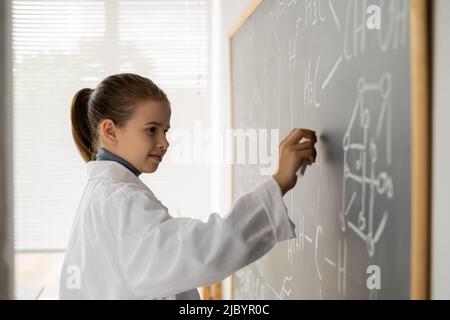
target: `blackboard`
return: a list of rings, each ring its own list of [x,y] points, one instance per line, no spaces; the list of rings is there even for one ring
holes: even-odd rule
[[[232,298],[239,299],[403,299],[412,297],[414,273],[412,230],[414,221],[412,204],[415,164],[413,160],[413,132],[419,128],[413,122],[412,77],[415,54],[411,54],[412,1],[404,0],[387,1],[377,0],[265,0],[252,3],[230,35],[232,127],[247,132],[266,132],[268,137],[278,129],[280,140],[295,127],[315,129],[319,137],[317,162],[306,170],[294,189],[285,195],[284,200],[290,217],[296,224],[296,239],[280,242],[267,255],[232,275]],[[232,174],[232,197],[236,199],[256,184],[267,178],[267,169],[263,174],[262,163],[240,162],[234,157]],[[420,192],[428,193],[424,184]],[[422,255],[425,265],[427,256]]]

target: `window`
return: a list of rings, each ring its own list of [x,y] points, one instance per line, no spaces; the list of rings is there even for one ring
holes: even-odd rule
[[[141,0],[37,1],[13,1],[12,7],[13,81],[14,87],[13,128],[15,248],[17,252],[63,251],[67,244],[73,217],[76,211],[86,180],[85,164],[78,153],[72,139],[70,125],[70,103],[75,93],[84,86],[94,88],[103,78],[113,73],[133,72],[150,78],[167,93],[172,103],[171,128],[192,128],[195,120],[207,124],[210,118],[209,101],[209,0]],[[202,217],[210,212],[211,173],[207,165],[179,165],[165,161],[156,174],[140,176],[167,207],[172,215]],[[27,259],[20,255],[16,260],[20,269],[20,263],[26,264]],[[55,263],[55,255],[48,259]]]
[[[49,250],[64,249],[67,241],[72,219],[86,181],[85,166],[77,152],[70,133],[70,102],[76,91],[84,87],[95,87],[106,75],[122,72],[133,72],[149,77],[165,90],[172,102],[172,128],[182,127],[191,129],[193,122],[200,120],[203,124],[209,121],[208,92],[208,0],[120,1],[116,0],[100,1],[84,1],[13,1],[14,103],[14,164],[16,244],[16,250]],[[209,212],[210,171],[206,166],[194,165],[187,170],[185,166],[167,164],[163,162],[157,174],[141,176],[173,214],[195,216]]]

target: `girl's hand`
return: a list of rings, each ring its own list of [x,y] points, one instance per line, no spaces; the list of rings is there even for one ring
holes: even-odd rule
[[[317,141],[316,135],[314,131],[306,129],[293,129],[288,136],[284,138],[279,147],[279,162],[278,171],[273,176],[280,186],[283,195],[295,186],[297,181],[297,173],[304,160],[310,165],[315,162],[316,152],[314,146]],[[298,143],[304,138],[309,141]]]

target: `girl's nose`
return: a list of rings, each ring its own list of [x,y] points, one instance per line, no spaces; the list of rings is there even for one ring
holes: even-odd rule
[[[166,137],[167,136],[163,136],[163,137],[159,142],[159,148],[168,149],[169,145],[169,143]]]

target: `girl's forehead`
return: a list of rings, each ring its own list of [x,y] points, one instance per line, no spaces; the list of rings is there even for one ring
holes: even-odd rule
[[[160,123],[163,125],[169,125],[170,120],[171,112],[170,106],[164,103],[156,101],[146,101],[138,104],[135,110],[135,118],[136,118],[145,123],[151,122],[155,122]]]

